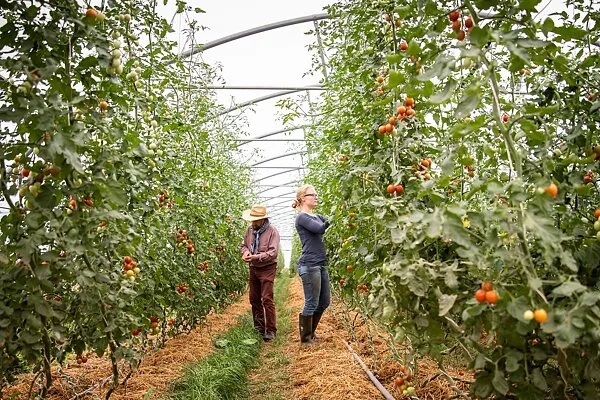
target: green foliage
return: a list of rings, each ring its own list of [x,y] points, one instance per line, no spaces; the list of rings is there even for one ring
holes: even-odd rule
[[[461,24],[470,15],[475,23],[463,42],[456,40],[447,14],[458,6],[456,2],[425,0],[405,3],[401,9],[386,1],[336,2],[327,11],[337,18],[319,23],[322,37],[328,48],[328,74],[321,117],[309,139],[312,144],[309,180],[319,189],[321,211],[334,221],[326,236],[332,281],[345,280],[340,292],[386,325],[399,341],[408,343],[413,350],[408,359],[428,355],[443,364],[443,350],[459,344],[472,351],[471,367],[477,372],[472,391],[477,397],[560,398],[564,396],[584,398],[598,392],[600,331],[599,284],[600,241],[593,226],[595,208],[600,208],[598,127],[599,115],[600,60],[595,43],[599,40],[600,13],[584,1],[572,1],[576,19],[560,14],[536,23],[538,1],[459,1]],[[377,132],[409,97],[414,99],[415,116],[400,117],[391,136]],[[478,304],[473,296],[482,281],[491,281],[500,296],[497,304]],[[524,310],[547,309],[549,320],[543,324],[523,319]],[[387,185],[404,185],[402,193],[387,194]],[[559,194],[554,197],[544,191],[554,181]],[[339,153],[349,156],[349,161],[338,162]],[[409,44],[405,52],[398,46],[404,41]],[[382,15],[394,16],[387,23]]]
[[[294,276],[297,272],[298,260],[300,257],[302,249],[300,239],[296,231],[294,230],[292,241],[292,248],[291,252],[289,269],[290,271],[290,276]]]
[[[92,351],[109,356],[114,365],[124,359],[136,364],[145,352],[162,343],[167,336],[192,329],[210,312],[245,289],[247,273],[237,247],[245,226],[229,216],[242,214],[248,171],[236,161],[231,141],[240,129],[234,124],[225,129],[213,118],[222,110],[208,92],[193,91],[189,84],[213,79],[215,72],[203,64],[181,61],[174,53],[174,43],[165,39],[171,27],[145,3],[111,4],[103,22],[96,21],[74,2],[57,1],[39,6],[20,0],[2,6],[3,25],[0,36],[4,51],[0,63],[4,78],[0,82],[0,119],[2,126],[0,153],[0,200],[10,207],[0,221],[0,305],[0,389],[25,367],[44,371],[41,398],[51,386],[50,365],[63,362],[69,354]],[[139,272],[124,262],[125,255],[136,261]],[[140,46],[137,39],[143,35],[148,45]],[[150,317],[155,315],[158,326],[153,327]],[[115,374],[111,390],[119,379]]]

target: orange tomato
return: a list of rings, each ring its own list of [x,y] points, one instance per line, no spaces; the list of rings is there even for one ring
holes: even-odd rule
[[[96,10],[92,8],[89,8],[86,12],[85,16],[90,17],[96,19],[98,14]]]
[[[402,42],[401,43],[400,47],[402,51],[406,51],[408,48],[408,44],[404,41]]]
[[[396,121],[396,117],[395,116],[391,116],[389,119],[389,123],[393,125],[394,125]]]
[[[600,208],[598,209],[596,209],[594,213],[594,217],[597,219],[600,219]]]
[[[415,114],[415,110],[411,108],[408,108],[406,111],[406,115],[409,116],[414,116]]]
[[[454,21],[458,20],[460,16],[460,12],[457,10],[455,10],[449,13],[449,17],[450,21],[454,22]]]
[[[493,288],[492,283],[490,282],[482,282],[481,287],[484,291],[491,291]]]
[[[547,320],[548,316],[546,310],[542,309],[538,309],[534,311],[534,318],[539,324],[543,323]]]
[[[379,132],[380,134],[384,134],[386,133],[386,129],[385,125],[381,125],[380,127],[379,125]]]
[[[393,125],[388,123],[385,127],[386,128],[386,132],[391,133],[393,130]]]
[[[494,304],[496,303],[498,299],[498,295],[496,291],[495,290],[491,290],[491,291],[486,292],[486,301],[490,304]]]
[[[468,17],[465,21],[465,27],[469,28],[469,29],[473,27],[474,26],[474,22],[472,18],[470,17]]]
[[[544,191],[553,197],[556,197],[558,193],[558,188],[552,181],[548,187],[544,189]]]
[[[394,190],[397,193],[402,194],[404,191],[405,190],[403,185],[395,185]]]
[[[410,97],[408,97],[405,99],[405,103],[407,107],[414,107],[414,99]]]
[[[478,303],[484,303],[486,300],[486,291],[480,289],[475,292],[475,298]]]
[[[397,108],[397,113],[400,115],[405,114],[407,110],[405,106],[402,105]]]
[[[458,39],[456,40],[463,41],[465,39],[465,35],[466,35],[464,30],[460,30],[457,34],[456,38]]]
[[[395,189],[395,186],[391,184],[389,186],[388,184],[386,191],[387,189],[387,193],[391,194],[394,193]]]
[[[461,21],[459,20],[457,20],[452,23],[452,30],[455,31],[459,31],[461,27]]]

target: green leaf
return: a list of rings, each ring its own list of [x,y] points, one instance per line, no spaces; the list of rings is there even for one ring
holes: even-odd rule
[[[543,23],[542,26],[542,31],[547,35],[548,33],[553,31],[555,26],[552,18],[546,18]]]
[[[386,88],[389,89],[396,87],[403,82],[404,82],[404,76],[398,72],[394,70],[391,70]]]
[[[469,34],[469,38],[471,43],[480,48],[482,48],[487,45],[488,41],[490,40],[490,36],[487,28],[482,28],[476,25]]]
[[[429,98],[429,102],[433,104],[442,104],[449,100],[455,93],[456,88],[458,84],[453,80],[449,80],[441,91],[435,93]]]
[[[534,11],[536,10],[536,6],[539,4],[540,0],[521,0],[518,6],[518,8],[523,10]]]
[[[532,372],[531,376],[531,380],[534,385],[535,386],[540,389],[547,392],[548,388],[547,383],[541,368],[535,368]]]
[[[252,338],[248,338],[250,339],[246,339],[242,340],[242,343],[248,345],[253,345],[257,343],[257,340]]]
[[[389,54],[391,55],[386,55],[386,58],[389,64],[397,64],[403,60],[404,58],[405,60],[405,56],[401,54]]]
[[[438,316],[443,316],[447,314],[450,310],[456,301],[457,295],[450,295],[442,294],[438,300],[439,304],[439,311]]]
[[[523,358],[523,354],[520,351],[513,349],[506,354],[506,370],[509,372],[514,372],[518,370],[520,366],[520,362]]]
[[[455,118],[460,119],[470,115],[471,112],[478,107],[481,101],[481,92],[478,90],[476,90],[464,95],[461,99],[460,103],[459,103],[455,113]]]
[[[571,294],[582,292],[587,288],[578,282],[573,281],[569,281],[564,283],[556,288],[552,291],[552,295],[556,297],[567,297],[573,295]]]
[[[229,345],[229,341],[226,339],[216,339],[214,343],[216,348],[224,348],[228,346]]]
[[[406,51],[406,54],[410,56],[410,55],[414,55],[416,56],[420,54],[422,50],[421,49],[418,42],[414,40],[411,39],[409,43],[408,42],[408,47]]]
[[[507,308],[508,313],[514,318],[519,321],[523,319],[523,313],[527,310],[531,309],[528,298],[523,297],[515,298],[508,303]]]
[[[530,63],[530,58],[528,52],[511,41],[504,42],[511,53],[512,55],[518,59],[520,59],[523,64],[526,65]]]
[[[435,63],[430,68],[425,70],[424,74],[417,75],[416,79],[422,82],[429,81],[436,77],[441,80],[445,79],[452,71],[455,62],[454,58],[449,57],[444,54],[440,54],[436,59]]]
[[[503,372],[498,369],[496,369],[492,382],[494,389],[498,392],[503,395],[505,395],[508,393],[509,387],[508,383],[505,378]]]
[[[488,373],[484,372],[479,374],[478,374],[477,378],[473,384],[472,384],[471,388],[474,394],[479,398],[488,398],[492,394],[493,388],[491,377]]]
[[[555,33],[561,36],[564,40],[569,41],[573,39],[582,39],[586,37],[588,33],[586,30],[572,26],[568,27],[563,26],[559,27],[555,27],[551,30]]]

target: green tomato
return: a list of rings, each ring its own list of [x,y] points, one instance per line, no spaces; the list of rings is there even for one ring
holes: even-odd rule
[[[599,241],[600,239],[600,231],[596,233],[598,234],[596,236]]]
[[[534,317],[534,313],[530,310],[528,310],[524,312],[523,316],[524,320],[529,321],[531,321]]]
[[[594,222],[594,228],[596,231],[600,231],[600,220],[598,220]]]

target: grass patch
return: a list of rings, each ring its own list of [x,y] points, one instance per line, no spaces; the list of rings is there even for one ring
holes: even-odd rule
[[[276,400],[283,399],[281,388],[287,387],[290,379],[284,368],[290,361],[283,350],[290,327],[291,309],[286,308],[290,278],[283,274],[276,277],[274,291],[278,322],[277,336],[262,355],[259,362],[259,356],[263,347],[262,337],[254,329],[251,314],[246,314],[240,318],[240,325],[234,327],[214,341],[216,351],[201,361],[187,368],[182,378],[174,383],[172,393],[165,398],[172,400],[237,400],[252,398],[264,400]],[[248,379],[248,372],[255,367],[259,377],[250,389]]]
[[[197,364],[188,368],[182,378],[174,384],[172,394],[166,398],[173,400],[213,400],[246,399],[249,395],[247,371],[258,365],[258,358],[262,345],[262,338],[253,327],[252,317],[248,314],[242,317],[240,325],[232,328],[227,333],[215,340],[215,345],[218,350]]]
[[[289,287],[291,278],[286,274],[276,277],[274,291],[278,322],[278,331],[275,340],[264,348],[263,353],[260,359],[260,366],[251,373],[256,378],[252,379],[250,399],[261,400],[284,400],[291,384],[291,380],[286,366],[290,363],[289,357],[285,354],[284,349],[290,329],[292,329],[292,309],[287,307],[287,300],[289,296]]]

